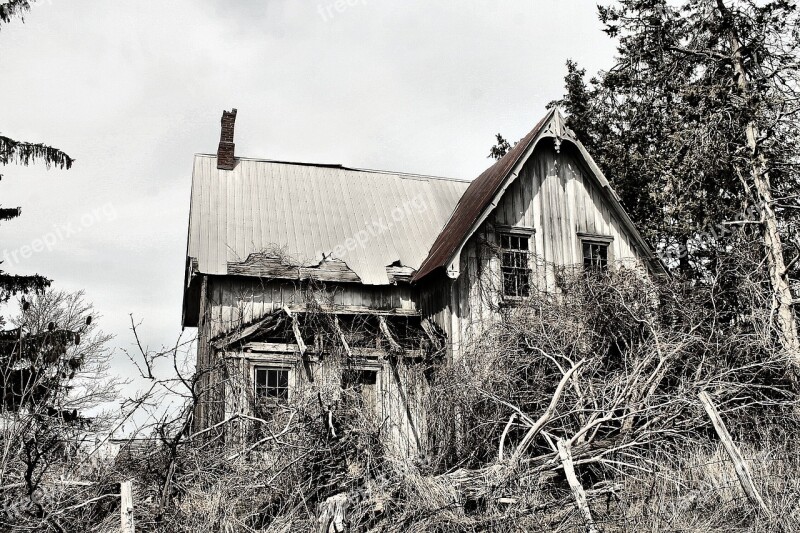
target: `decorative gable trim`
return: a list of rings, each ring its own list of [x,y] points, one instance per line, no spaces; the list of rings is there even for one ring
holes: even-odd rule
[[[564,119],[558,109],[555,109],[551,120],[549,121],[540,135],[540,137],[553,137],[555,141],[555,152],[560,153],[561,144],[564,139],[566,139],[574,143],[578,142],[572,130],[567,127]]]
[[[557,108],[553,108],[548,113],[538,127],[538,131],[532,138],[522,154],[514,165],[512,170],[505,179],[489,205],[486,206],[467,234],[462,239],[455,253],[448,263],[445,270],[448,276],[454,280],[460,276],[460,256],[464,246],[469,239],[478,229],[499,204],[508,189],[518,177],[524,166],[535,150],[541,140],[548,137],[554,139],[556,151],[560,153],[561,142],[565,139],[578,143],[572,131],[567,128],[563,117]]]

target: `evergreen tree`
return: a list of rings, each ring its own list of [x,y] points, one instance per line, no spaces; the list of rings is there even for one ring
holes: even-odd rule
[[[759,264],[775,316],[777,338],[789,356],[800,366],[800,349],[793,309],[790,274],[797,262],[785,256],[787,242],[797,247],[799,166],[798,161],[800,98],[798,70],[800,55],[800,19],[795,2],[788,0],[759,1],[753,0],[621,0],[598,10],[607,34],[618,40],[618,55],[612,68],[586,83],[585,72],[572,62],[568,63],[565,98],[559,102],[570,114],[569,125],[589,148],[621,196],[630,213],[661,252],[675,260],[669,262],[696,283],[730,269],[731,251],[752,250],[753,264]],[[735,276],[730,283],[735,294]]]
[[[74,160],[60,150],[41,143],[21,142],[0,134],[0,167],[12,164],[28,165],[36,163],[42,163],[48,168],[55,166],[62,169],[70,169]],[[5,302],[13,295],[20,292],[25,293],[32,291],[40,293],[50,284],[50,280],[40,275],[13,275],[0,270],[0,302]],[[15,17],[20,17],[30,9],[31,2],[27,0],[12,0],[0,5],[0,28]],[[21,207],[12,208],[0,208],[0,221],[5,221],[21,216]]]
[[[10,22],[10,20],[16,16],[22,17],[24,13],[30,10],[31,0],[8,0],[0,5],[0,25]]]

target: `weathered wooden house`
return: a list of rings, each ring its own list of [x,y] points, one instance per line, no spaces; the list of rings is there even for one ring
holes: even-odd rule
[[[381,424],[398,454],[413,454],[425,448],[425,395],[429,366],[410,363],[437,358],[445,363],[463,357],[469,343],[489,321],[500,319],[496,309],[528,298],[532,290],[554,290],[556,266],[582,264],[589,269],[628,266],[652,271],[662,269],[589,154],[564,124],[561,114],[553,109],[501,159],[472,181],[323,165],[234,157],[233,133],[236,110],[224,113],[218,155],[196,155],[194,159],[183,306],[183,326],[198,328],[197,368],[207,370],[201,383],[203,399],[196,413],[196,427],[205,429],[239,413],[250,412],[259,401],[282,402],[313,401],[330,410],[337,400],[335,389],[353,387],[366,408]]]

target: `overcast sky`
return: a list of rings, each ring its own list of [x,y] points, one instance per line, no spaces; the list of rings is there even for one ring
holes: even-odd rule
[[[2,268],[12,273],[40,273],[53,279],[55,289],[84,290],[103,316],[99,325],[116,336],[115,347],[130,347],[129,313],[144,321],[142,335],[152,347],[173,342],[180,332],[181,300],[193,153],[215,153],[222,110],[237,107],[236,155],[296,161],[319,162],[472,179],[491,163],[486,156],[498,131],[514,141],[526,134],[545,112],[546,103],[563,95],[564,62],[571,57],[592,72],[611,65],[615,44],[602,32],[593,2],[585,0],[284,0],[173,0],[167,1],[41,0],[25,18],[0,27],[0,133],[19,140],[43,141],[67,151],[77,161],[71,171],[1,167],[0,196],[2,207],[23,206],[22,217],[0,225],[0,246],[6,259]],[[48,249],[25,249],[38,239],[48,242]],[[122,361],[114,368],[123,374],[131,370]]]

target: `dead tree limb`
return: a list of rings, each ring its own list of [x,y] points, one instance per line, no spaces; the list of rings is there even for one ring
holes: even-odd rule
[[[554,393],[550,403],[544,414],[540,417],[530,429],[520,443],[512,457],[512,461],[518,462],[521,457],[527,450],[533,440],[549,421],[552,417],[562,394],[571,377],[582,365],[586,359],[580,361],[563,375]]]
[[[759,146],[759,140],[762,136],[762,132],[755,118],[750,118],[745,126],[746,145],[749,153],[750,174],[757,196],[761,218],[762,237],[773,294],[773,302],[778,314],[779,338],[783,348],[791,359],[796,374],[800,373],[800,339],[793,310],[793,297],[784,258],[784,248],[780,231],[780,225],[774,207],[770,171],[773,163]],[[733,77],[740,91],[740,97],[746,101],[755,100],[754,96],[763,96],[753,86],[751,78],[753,68],[758,68],[758,63],[753,66],[754,58],[747,56],[734,20],[733,11],[721,0],[715,0],[724,31],[726,31],[730,47],[730,58],[733,68]]]
[[[242,455],[249,453],[265,443],[271,441],[276,441],[282,436],[290,431],[296,413],[292,412],[283,430],[276,434],[269,434],[271,435],[256,442],[243,451],[239,452],[227,457],[226,461],[232,461]]]
[[[563,466],[564,472],[571,489],[577,505],[585,521],[588,533],[598,533],[598,530],[592,518],[585,492],[575,472],[572,460],[570,445],[561,437],[557,442],[557,446],[561,462]]]
[[[511,415],[505,427],[500,440],[498,452],[498,461],[503,461],[504,457],[504,451],[505,441],[509,431],[515,420],[517,416],[516,412]]]
[[[756,487],[748,466],[732,438],[720,416],[709,395],[705,391],[701,391],[698,396],[710,419],[727,453],[734,464],[735,470],[740,483],[748,499],[768,517],[772,514],[759,493]]]

